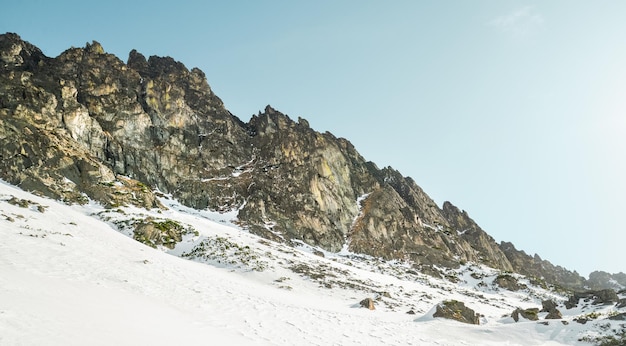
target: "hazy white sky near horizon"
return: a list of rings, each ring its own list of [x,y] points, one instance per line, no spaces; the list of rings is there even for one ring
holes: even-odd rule
[[[626,272],[621,256],[626,239],[623,220],[626,203],[626,1],[552,1],[548,2],[503,0],[475,1],[112,1],[105,2],[71,1],[4,1],[0,15],[0,32],[15,32],[53,57],[71,46],[81,46],[94,39],[125,62],[129,51],[134,48],[146,55],[171,56],[189,68],[197,66],[205,72],[210,85],[229,110],[244,121],[268,104],[294,118],[305,117],[314,129],[348,138],[365,158],[383,166],[390,165],[413,179],[439,204],[447,199],[465,211],[497,241],[512,241],[516,247],[585,275],[596,269]]]

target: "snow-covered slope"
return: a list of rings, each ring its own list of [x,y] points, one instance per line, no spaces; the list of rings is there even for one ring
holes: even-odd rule
[[[469,264],[456,271],[449,271],[449,279],[435,279],[416,272],[407,263],[393,263],[348,253],[331,254],[302,245],[292,247],[267,241],[239,229],[230,222],[231,216],[188,209],[167,198],[162,200],[170,209],[149,211],[135,208],[105,209],[98,205],[70,206],[35,196],[0,182],[0,345],[199,345],[216,344],[261,345],[565,345],[587,344],[578,339],[622,328],[618,321],[601,320],[620,311],[614,306],[566,309],[559,304],[564,320],[542,320],[546,313],[539,313],[540,320],[514,322],[510,315],[515,308],[541,307],[541,300],[551,299],[561,304],[567,297],[532,285],[522,277],[518,279],[529,287],[514,293],[491,283],[501,272]],[[174,249],[148,247],[128,237],[132,222],[149,217],[179,223],[190,230]],[[432,317],[436,303],[452,299],[461,301],[481,315],[481,325],[472,325]],[[599,316],[585,324],[576,323],[573,318],[595,311]],[[361,309],[358,302],[367,297],[375,300],[376,310]]]

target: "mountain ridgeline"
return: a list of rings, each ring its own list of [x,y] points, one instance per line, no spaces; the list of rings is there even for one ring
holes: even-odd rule
[[[389,167],[381,168],[363,158],[348,140],[312,130],[305,119],[294,120],[269,106],[246,122],[231,114],[211,89],[203,72],[196,68],[190,70],[172,58],[151,56],[147,59],[135,50],[131,51],[126,63],[108,53],[95,41],[83,48],[71,48],[52,59],[14,33],[0,35],[0,178],[28,190],[71,203],[82,203],[91,198],[111,207],[123,204],[131,204],[149,208],[162,208],[155,194],[167,193],[189,207],[222,211],[238,210],[238,223],[252,232],[276,241],[289,242],[297,240],[335,252],[345,247],[354,252],[391,259],[408,260],[419,270],[438,275],[438,267],[456,267],[467,261],[482,263],[501,270],[515,272],[573,289],[583,288],[589,282],[579,275],[535,256],[529,256],[509,243],[498,244],[463,211],[446,201],[441,209],[412,179]]]

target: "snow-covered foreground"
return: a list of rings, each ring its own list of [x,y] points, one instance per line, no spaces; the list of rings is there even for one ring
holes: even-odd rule
[[[541,307],[541,300],[549,298],[562,301],[564,297],[533,287],[523,292],[510,292],[484,283],[498,274],[488,268],[469,265],[456,272],[459,283],[430,278],[414,272],[406,265],[362,257],[326,253],[325,258],[313,254],[313,249],[303,246],[294,248],[260,239],[225,222],[213,221],[219,215],[186,209],[169,200],[164,200],[170,208],[164,211],[125,208],[114,211],[96,205],[68,206],[29,194],[0,181],[0,345],[399,345],[576,345],[587,330],[593,331],[592,322],[584,325],[571,321],[580,310],[562,310],[567,324],[552,319],[547,325],[533,321],[514,322],[509,315],[515,307]],[[124,221],[148,216],[164,218],[192,226],[197,232],[187,236],[172,250],[151,248],[124,235]],[[472,325],[431,317],[434,305],[446,299],[457,299],[481,314],[481,325]],[[367,296],[376,300],[376,311],[360,308],[358,302]],[[204,242],[205,252],[197,251],[193,261],[175,256],[190,252]]]

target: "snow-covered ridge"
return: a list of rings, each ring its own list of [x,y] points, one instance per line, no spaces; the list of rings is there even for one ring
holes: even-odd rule
[[[237,227],[231,215],[189,209],[166,197],[162,201],[169,210],[150,210],[128,207],[106,209],[94,203],[83,206],[69,206],[30,194],[0,182],[0,345],[138,345],[206,344],[271,345],[348,345],[365,344],[398,345],[418,344],[459,345],[566,345],[589,344],[579,340],[619,330],[622,322],[603,319],[626,311],[614,305],[594,306],[583,302],[573,309],[566,309],[563,304],[567,297],[557,292],[539,287],[522,277],[471,263],[445,273],[447,278],[437,279],[414,271],[409,263],[382,260],[347,252],[331,253],[299,243],[292,247],[260,238]],[[148,218],[175,222],[196,231],[186,233],[173,249],[161,246],[153,248],[133,240],[132,222]],[[481,315],[479,326],[432,317],[433,307],[445,300],[459,300]],[[554,300],[563,314],[563,320],[543,320],[547,313],[539,312],[539,321],[520,320],[517,324],[510,316],[513,310],[537,307],[546,299]],[[508,274],[526,288],[510,291],[494,284],[494,280]],[[373,298],[375,311],[359,308],[362,298]],[[575,321],[585,315],[590,319],[585,325]]]

